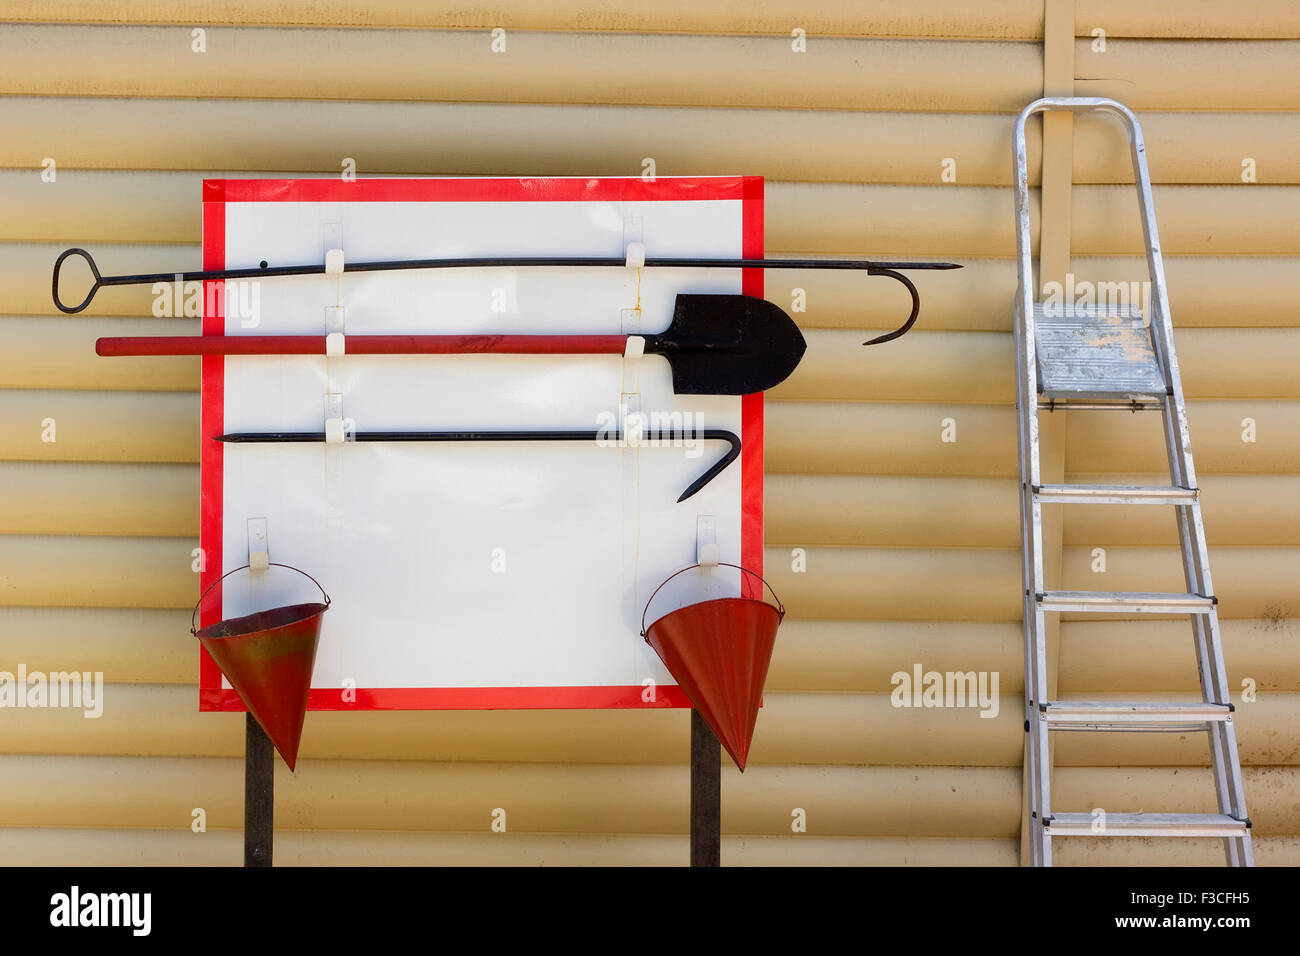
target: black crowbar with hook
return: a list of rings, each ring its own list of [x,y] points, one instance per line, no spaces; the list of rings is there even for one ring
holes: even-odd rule
[[[475,441],[501,442],[520,441],[589,441],[618,443],[625,437],[622,431],[523,430],[519,431],[365,431],[347,433],[344,442],[449,442]],[[729,447],[724,455],[688,486],[678,499],[679,503],[695,495],[738,457],[742,451],[741,438],[732,431],[720,429],[704,429],[694,433],[696,439],[726,441]],[[213,437],[218,441],[233,443],[289,443],[326,442],[325,432],[273,432],[269,433],[229,433]],[[664,441],[675,442],[691,437],[687,428],[684,433],[675,430],[643,432],[640,439],[653,445]]]

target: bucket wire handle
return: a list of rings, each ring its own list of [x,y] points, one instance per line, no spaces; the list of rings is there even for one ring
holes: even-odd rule
[[[698,563],[682,569],[671,575],[660,584],[651,595],[643,611],[641,635],[644,639],[646,635],[645,617],[655,597],[664,586],[674,578],[683,573],[704,566]],[[767,588],[777,603],[778,614],[783,618],[786,612],[783,604],[769,583],[761,576],[750,570],[739,565],[719,561],[716,566],[722,566],[734,568],[758,578]]]
[[[197,636],[196,617],[202,602],[209,592],[228,577],[242,570],[248,569],[252,566],[246,564],[223,575],[207,587],[200,596],[192,613],[191,628],[191,634]],[[268,566],[283,567],[308,577],[322,593],[326,607],[330,606],[331,600],[323,588],[315,578],[305,572],[291,565],[273,562],[268,562]]]

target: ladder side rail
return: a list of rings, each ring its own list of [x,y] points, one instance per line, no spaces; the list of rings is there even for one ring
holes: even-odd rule
[[[1038,703],[1042,699],[1045,676],[1045,662],[1039,652],[1039,615],[1034,584],[1036,577],[1032,566],[1033,542],[1031,537],[1033,497],[1028,480],[1030,453],[1028,434],[1028,417],[1037,415],[1036,401],[1031,405],[1026,398],[1027,378],[1025,374],[1026,351],[1019,305],[1013,307],[1017,355],[1017,409],[1020,513],[1024,670],[1026,777],[1030,866],[1045,866],[1043,819],[1046,793],[1041,772],[1048,755],[1038,729],[1042,718]]]
[[[1045,618],[1037,597],[1044,589],[1041,507],[1031,490],[1041,484],[1038,409],[1038,380],[1034,314],[1036,291],[1034,284],[1030,194],[1025,124],[1034,111],[1031,104],[1017,119],[1014,132],[1014,172],[1019,284],[1017,288],[1018,349],[1021,361],[1018,379],[1018,395],[1020,402],[1021,449],[1022,543],[1025,597],[1024,613],[1027,696],[1032,706],[1029,714],[1030,796],[1036,798],[1031,806],[1031,856],[1039,866],[1051,866],[1051,848],[1044,821],[1050,817],[1050,749],[1047,724],[1041,709],[1047,695]]]

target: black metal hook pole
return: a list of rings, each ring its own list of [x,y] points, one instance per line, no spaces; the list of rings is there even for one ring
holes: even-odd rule
[[[102,276],[90,253],[80,248],[70,248],[57,256],[52,277],[53,303],[65,314],[76,314],[86,309],[100,288],[106,286],[302,275],[319,275],[327,273],[325,264],[277,266],[113,276]],[[643,265],[648,268],[740,268],[775,269],[864,270],[870,275],[887,276],[903,283],[908,289],[913,301],[911,317],[895,332],[880,336],[864,344],[878,344],[903,335],[914,323],[919,312],[919,295],[915,287],[899,270],[948,270],[962,268],[960,264],[945,262],[891,261],[803,258],[767,259],[704,257],[647,257]],[[627,267],[626,259],[618,257],[496,257],[390,260],[344,263],[343,272],[366,272],[445,268],[492,267],[507,268],[546,267]],[[67,305],[59,298],[59,280],[64,261],[73,256],[84,258],[95,280],[83,300],[74,306]]]
[[[373,431],[348,433],[344,442],[449,442],[472,441],[602,441],[619,442],[624,438],[624,432],[551,430],[530,431]],[[695,434],[698,439],[726,441],[729,447],[721,457],[687,487],[677,501],[682,502],[695,495],[727,467],[740,455],[742,448],[740,437],[732,431],[720,429],[705,429]],[[283,443],[326,442],[325,432],[272,432],[268,433],[233,433],[214,436],[214,440],[232,443]],[[690,430],[642,432],[641,439],[649,442],[678,441],[690,437]]]

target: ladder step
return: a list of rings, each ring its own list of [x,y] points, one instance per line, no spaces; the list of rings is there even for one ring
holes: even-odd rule
[[[1041,713],[1050,730],[1151,731],[1206,731],[1210,724],[1229,720],[1233,710],[1232,705],[1194,702],[1124,701],[1053,701],[1044,704]]]
[[[1190,505],[1198,499],[1199,489],[1172,487],[1082,485],[1041,485],[1035,491],[1035,496],[1040,502],[1049,503],[1144,504],[1175,505]]]
[[[1096,836],[1163,837],[1246,837],[1250,830],[1250,820],[1241,820],[1226,814],[1184,813],[1108,813],[1103,817],[1089,813],[1070,812],[1053,814],[1045,823],[1045,832],[1052,836]]]
[[[1047,591],[1036,596],[1042,611],[1080,612],[1208,614],[1213,612],[1217,602],[1215,598],[1194,594],[1125,592],[1060,591]]]
[[[1050,412],[1072,410],[1092,410],[1109,411],[1114,410],[1131,412],[1163,410],[1165,404],[1161,401],[1140,401],[1139,400],[1110,402],[1078,401],[1058,400],[1054,399],[1040,399],[1037,404],[1038,410],[1046,410]]]

